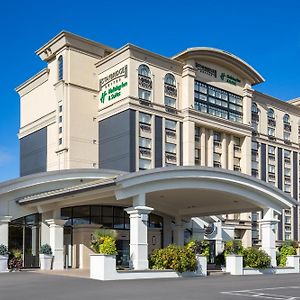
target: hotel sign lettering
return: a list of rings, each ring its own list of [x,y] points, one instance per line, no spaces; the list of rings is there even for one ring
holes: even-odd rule
[[[128,76],[128,65],[126,65],[111,73],[107,76],[104,77],[99,80],[99,90],[101,91],[104,86],[108,84],[112,81],[122,77],[127,78]]]
[[[213,77],[217,78],[217,70],[213,69],[198,63],[196,63],[195,67],[202,73],[206,74]]]
[[[108,89],[108,91],[106,90],[102,92],[100,98],[100,102],[103,104],[105,101],[107,95],[108,97],[108,101],[112,100],[121,96],[121,92],[123,88],[124,88],[129,84],[126,82],[121,82],[121,83],[114,86]]]
[[[227,74],[223,72],[223,74],[222,72],[220,76],[221,80],[222,80],[228,83],[233,85],[237,85],[237,83],[241,83],[241,80],[239,78],[232,76],[234,75]]]

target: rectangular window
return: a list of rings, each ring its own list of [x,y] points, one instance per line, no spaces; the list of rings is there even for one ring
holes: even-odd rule
[[[269,163],[268,168],[268,172],[274,174],[275,174],[275,166],[274,165],[270,165]]]
[[[177,122],[172,120],[166,119],[165,122],[165,127],[166,129],[176,131],[176,126]]]
[[[221,133],[217,132],[214,132],[213,134],[213,138],[214,142],[221,142]]]
[[[171,153],[176,154],[176,144],[170,143],[166,143],[165,146],[165,151]]]
[[[199,160],[200,158],[200,149],[197,149],[196,147],[195,152],[195,160]]]
[[[59,127],[59,134],[63,133],[62,132],[62,127]]]
[[[256,150],[257,151],[259,147],[259,143],[255,141],[252,141],[252,150]]]
[[[151,92],[143,89],[139,88],[138,93],[139,99],[146,100],[146,101],[150,101],[151,99],[150,100],[151,95]]]
[[[59,138],[59,142],[58,140],[59,145],[62,145],[62,138]]]
[[[268,127],[268,135],[274,137],[275,135],[275,129],[271,127]]]
[[[62,105],[59,105],[59,112],[62,112]]]
[[[139,169],[141,170],[150,169],[151,167],[151,160],[143,159],[139,159]]]
[[[273,146],[268,146],[268,154],[271,155],[275,155],[275,147]]]
[[[285,141],[289,141],[290,139],[290,132],[288,132],[284,131],[283,137]]]
[[[151,149],[151,139],[140,137],[139,140],[139,146],[143,148]]]
[[[173,108],[176,108],[176,99],[166,96],[165,97],[165,105]]]
[[[63,117],[61,116],[59,116],[59,123],[62,123]]]
[[[151,125],[151,115],[145,113],[141,113],[140,111],[139,116],[139,122],[142,123]]]

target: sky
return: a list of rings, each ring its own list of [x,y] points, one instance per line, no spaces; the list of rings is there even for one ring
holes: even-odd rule
[[[137,1],[102,0],[90,1],[65,0],[61,1],[16,1],[2,1],[0,8],[0,33],[1,41],[0,54],[1,60],[0,87],[1,114],[0,123],[0,182],[19,176],[19,146],[18,142],[19,118],[19,97],[14,89],[47,65],[34,52],[63,29],[118,49],[128,42],[160,54],[169,57],[187,48],[204,46],[222,49],[237,55],[251,65],[265,78],[266,82],[255,87],[259,91],[286,101],[300,96],[300,0],[259,0],[246,1],[226,0],[203,0],[165,1],[159,0]]]

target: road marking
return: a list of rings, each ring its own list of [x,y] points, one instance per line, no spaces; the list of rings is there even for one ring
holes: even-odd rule
[[[238,296],[256,298],[266,299],[279,300],[295,300],[300,299],[300,296],[298,297],[286,295],[269,293],[266,291],[270,291],[273,290],[273,291],[285,289],[300,289],[300,286],[287,286],[285,287],[273,287],[256,289],[246,290],[231,291],[225,292],[221,292],[221,294],[226,294],[234,296]]]

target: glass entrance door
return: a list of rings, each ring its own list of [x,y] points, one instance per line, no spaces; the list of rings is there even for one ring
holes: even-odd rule
[[[66,268],[72,268],[72,228],[71,226],[67,226],[65,227],[64,228],[64,255],[65,253],[64,266]]]

